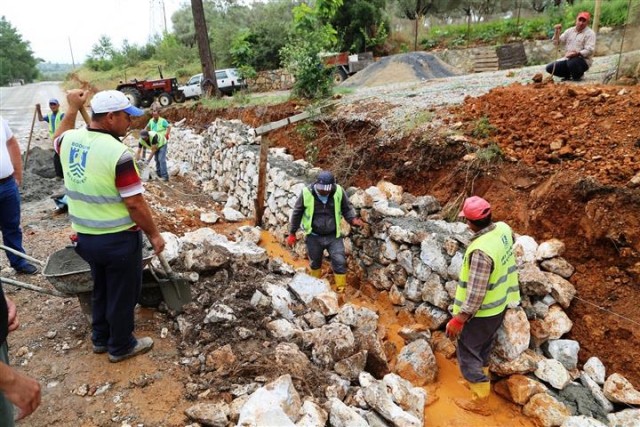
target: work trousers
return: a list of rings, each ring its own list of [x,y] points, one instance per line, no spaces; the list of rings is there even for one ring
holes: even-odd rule
[[[156,171],[157,175],[163,179],[168,180],[169,176],[168,175],[166,160],[167,152],[167,143],[164,146],[158,149],[155,155]]]
[[[22,245],[22,231],[20,227],[20,196],[16,180],[12,178],[0,184],[0,229],[2,233],[3,244],[8,247],[23,253],[25,252]],[[25,259],[6,251],[11,267],[17,270],[24,268],[28,263]]]
[[[583,57],[575,57],[574,58],[558,60],[554,63],[551,63],[546,66],[546,72],[558,77],[575,80],[580,80],[589,67]],[[555,69],[553,68],[555,63]]]
[[[13,404],[6,398],[2,392],[0,392],[0,426],[5,427],[12,427],[15,425],[14,422],[15,413]],[[0,347],[0,362],[9,365],[8,352],[8,346],[6,340]]]
[[[321,268],[324,255],[324,250],[326,249],[330,257],[332,270],[334,274],[347,274],[345,249],[342,237],[338,238],[334,234],[321,236],[321,235],[310,234],[306,236],[306,242],[307,251],[310,262],[310,269],[316,270]]]
[[[127,353],[138,343],[134,337],[134,310],[141,291],[142,277],[142,237],[140,231],[124,231],[116,233],[99,235],[78,233],[77,253],[90,265],[94,285],[92,295],[92,339],[94,346],[106,346],[110,355],[119,356]]]
[[[461,333],[457,342],[457,359],[463,377],[470,383],[486,382],[490,379],[483,373],[482,368],[488,366],[488,362],[494,340],[505,316],[505,310],[498,315],[487,317],[473,317],[465,323]]]

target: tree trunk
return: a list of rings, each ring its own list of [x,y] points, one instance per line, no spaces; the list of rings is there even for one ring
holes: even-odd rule
[[[208,97],[220,95],[215,76],[215,70],[212,58],[208,36],[208,32],[204,12],[202,0],[191,0],[192,11],[194,22],[196,39],[203,72],[203,81],[202,85],[203,93]]]
[[[419,16],[420,15],[416,14],[415,19],[415,25],[414,44],[414,52],[417,51],[417,47],[418,31],[418,26]]]

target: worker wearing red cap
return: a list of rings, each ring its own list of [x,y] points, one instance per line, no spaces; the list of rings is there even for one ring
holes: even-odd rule
[[[486,400],[490,392],[490,381],[488,377],[488,361],[493,342],[502,323],[506,309],[509,305],[520,301],[519,285],[513,248],[513,232],[505,222],[492,223],[491,206],[485,199],[477,196],[466,198],[460,216],[465,218],[469,227],[474,234],[465,254],[455,295],[453,310],[454,317],[446,325],[446,333],[451,338],[457,338],[457,358],[462,375],[468,382],[473,395],[472,399],[455,399],[456,404],[464,409],[486,414],[487,409]]]
[[[355,210],[348,197],[340,185],[336,184],[334,175],[329,171],[322,171],[318,175],[314,183],[303,189],[295,204],[291,217],[289,235],[286,241],[289,246],[295,245],[297,229],[302,228],[305,234],[305,241],[310,262],[310,273],[313,277],[320,278],[322,273],[321,268],[325,250],[329,253],[337,292],[343,293],[346,286],[346,256],[340,224],[343,218],[353,226],[359,227],[363,226],[362,220],[357,217]]]
[[[595,51],[596,39],[595,32],[588,25],[590,20],[590,16],[589,12],[583,11],[577,15],[575,26],[568,29],[560,35],[562,24],[555,25],[554,30],[553,42],[556,45],[563,43],[565,47],[565,53],[564,58],[547,65],[546,70],[549,74],[560,77],[564,80],[572,80],[577,81],[581,80],[584,74],[592,65],[592,58]]]

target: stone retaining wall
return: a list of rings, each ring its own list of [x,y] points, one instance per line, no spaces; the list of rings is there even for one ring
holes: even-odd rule
[[[473,73],[474,65],[474,58],[478,52],[486,50],[486,46],[477,48],[447,50],[439,52],[431,52],[445,62],[466,73]],[[550,40],[535,40],[523,42],[527,58],[529,64],[546,64],[551,62],[556,59],[557,53],[556,48]],[[622,30],[611,30],[603,27],[597,36],[596,51],[595,56],[605,56],[619,53],[622,36]]]
[[[247,79],[248,86],[252,92],[265,92],[285,90],[291,89],[295,80],[293,76],[289,72],[284,69],[260,71],[254,79]]]

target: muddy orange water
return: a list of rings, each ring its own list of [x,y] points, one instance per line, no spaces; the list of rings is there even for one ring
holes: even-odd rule
[[[438,372],[437,382],[425,387],[427,394],[427,405],[425,409],[425,427],[477,427],[484,426],[535,427],[534,423],[522,414],[519,406],[505,400],[493,392],[490,396],[488,404],[493,414],[487,417],[463,410],[456,406],[452,399],[470,397],[470,392],[466,386],[455,361],[447,359],[441,353],[436,353]],[[386,292],[376,293],[368,285],[366,293],[354,288],[355,278],[348,275],[348,287],[343,301],[373,309],[379,316],[379,325],[385,332],[384,339],[394,345],[398,354],[404,345],[404,341],[398,334],[399,328],[416,323],[412,317],[402,312],[397,316],[395,308],[388,298]],[[260,245],[267,250],[270,257],[279,257],[296,268],[307,266],[307,260],[297,256],[283,246],[269,233],[263,231]],[[325,278],[331,280],[330,270],[326,264],[323,268]],[[390,366],[395,366],[395,360],[391,360]],[[357,284],[361,289],[364,284]]]

